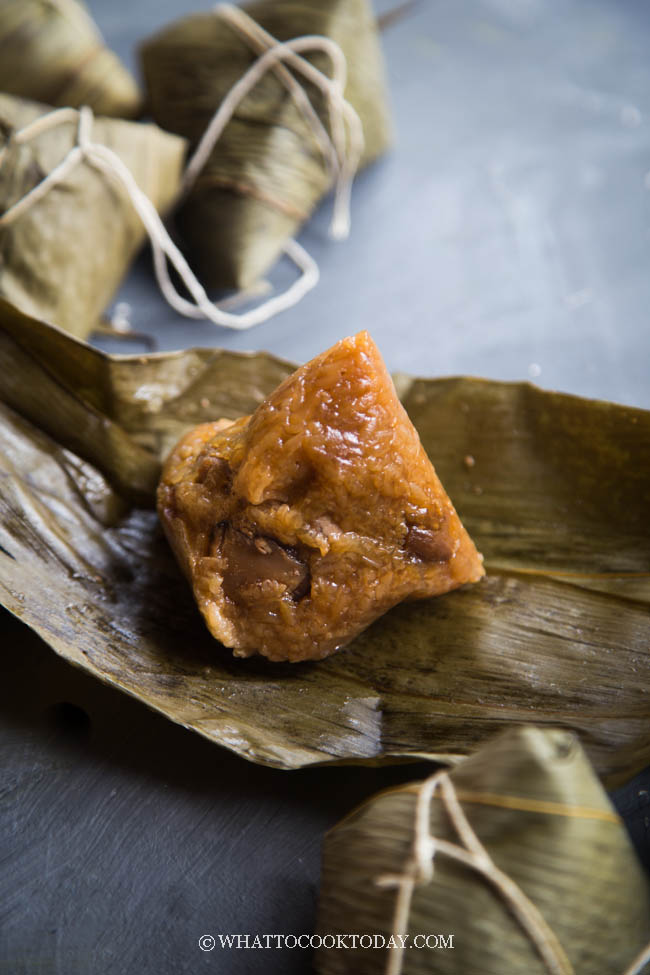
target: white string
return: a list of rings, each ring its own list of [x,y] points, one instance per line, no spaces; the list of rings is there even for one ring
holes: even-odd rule
[[[336,180],[340,169],[338,157],[332,141],[304,89],[289,70],[279,61],[272,70],[282,81],[311,130],[318,144],[329,172],[332,185]],[[241,9],[227,4],[220,4],[214,11],[222,16],[250,47],[256,56],[277,45],[275,38],[267,32],[254,20]],[[332,81],[342,81],[344,89],[347,70],[345,58],[337,55],[342,53],[334,44],[332,60],[333,74]]]
[[[414,837],[411,855],[401,875],[385,875],[377,878],[376,885],[383,888],[398,888],[393,925],[394,946],[389,951],[386,975],[401,975],[412,897],[416,886],[430,883],[434,873],[434,860],[436,853],[441,853],[464,864],[482,874],[499,891],[535,947],[549,973],[553,975],[574,975],[574,970],[557,937],[535,905],[512,879],[497,867],[467,819],[451,779],[445,770],[440,770],[423,782],[418,791],[415,812]],[[443,805],[463,846],[430,835],[431,804],[436,792],[440,793]],[[622,975],[639,975],[650,960],[650,943],[638,955]]]
[[[269,69],[280,71],[283,82],[307,119],[336,178],[335,207],[332,229],[333,236],[344,237],[349,230],[349,203],[352,179],[363,150],[363,131],[358,115],[342,96],[345,80],[345,58],[339,47],[328,38],[315,36],[279,43],[239,9],[225,4],[217,10],[260,48],[271,44],[225,97],[203,136],[185,172],[181,190],[187,193],[240,102]],[[93,114],[87,106],[79,110],[59,109],[41,117],[12,136],[14,143],[23,143],[57,125],[78,119],[77,143],[63,160],[39,183],[0,217],[0,227],[11,224],[67,176],[83,160],[118,180],[126,191],[148,234],[152,247],[155,273],[160,288],[169,305],[186,317],[211,320],[216,325],[239,330],[248,329],[297,304],[319,281],[319,270],[315,261],[296,240],[289,239],[281,248],[301,271],[300,277],[285,291],[242,315],[226,312],[211,301],[167,231],[155,208],[118,155],[104,145],[92,141]],[[320,88],[328,99],[332,138],[327,135],[304,90],[283,66],[284,60]],[[330,55],[334,73],[332,80],[300,57],[298,51],[321,50]],[[172,263],[193,299],[189,302],[177,292],[169,275],[167,260]],[[346,150],[344,118],[351,136]]]
[[[164,296],[170,305],[182,315],[196,319],[206,318],[217,325],[233,329],[247,329],[268,320],[272,316],[296,304],[318,282],[319,272],[316,263],[296,241],[287,241],[283,249],[302,272],[301,277],[285,291],[247,312],[237,315],[222,310],[210,300],[181,253],[170,237],[154,206],[138,185],[131,172],[118,155],[104,145],[90,141],[93,117],[90,109],[85,106],[78,112],[73,109],[60,109],[43,116],[13,136],[15,142],[22,143],[54,126],[77,117],[79,121],[77,143],[63,160],[38,184],[0,217],[0,227],[10,225],[39,200],[56,184],[62,182],[82,160],[121,182],[144,226],[151,243],[157,278]],[[172,263],[195,302],[189,302],[178,293],[170,280],[165,258]]]
[[[72,148],[64,159],[39,183],[23,197],[0,216],[0,226],[7,226],[12,223],[48,192],[51,187],[65,179],[83,158],[84,153],[80,145],[82,114],[75,109],[61,108],[40,117],[17,132],[11,134],[10,140],[17,144],[23,144],[47,130],[65,122],[74,121],[78,123],[78,136],[77,145]],[[5,154],[9,151],[10,142],[5,147]]]
[[[307,121],[327,162],[332,178],[338,171],[338,160],[330,139],[318,115],[315,111],[304,89],[282,63],[272,65],[273,72],[281,78],[297,106]],[[266,38],[270,36],[251,18],[242,11],[224,4],[213,12],[220,14],[257,55],[263,54],[278,43],[271,38],[271,43],[267,44]],[[221,106],[207,128],[187,168],[184,181],[187,189],[192,185],[198,173],[207,160],[214,146],[213,130],[216,123],[216,117],[221,110]]]
[[[334,212],[330,232],[335,239],[344,239],[349,233],[350,222],[349,207],[352,183],[364,149],[363,127],[360,118],[343,94],[347,79],[347,62],[339,45],[327,36],[311,35],[281,43],[241,9],[229,4],[219,4],[214,11],[229,23],[260,56],[225,97],[206,130],[186,169],[183,185],[184,193],[191,187],[210,155],[216,143],[240,102],[271,67],[276,72],[307,120],[317,141],[335,182]],[[283,61],[300,73],[323,93],[327,100],[332,136],[328,135],[303,88],[283,65]],[[334,76],[329,77],[299,55],[299,51],[320,51],[329,56]],[[346,123],[349,134],[346,138]]]
[[[630,966],[622,975],[639,975],[650,960],[650,944],[648,944],[640,953]]]
[[[389,954],[386,975],[400,975],[403,963],[403,946],[407,932],[412,895],[416,886],[431,882],[435,855],[441,853],[464,864],[480,873],[495,886],[532,942],[550,975],[575,975],[572,966],[556,936],[537,908],[511,878],[497,867],[469,823],[457,798],[452,781],[446,771],[441,770],[425,781],[419,790],[415,813],[415,832],[412,853],[402,875],[378,877],[377,886],[398,888],[398,895],[395,909],[393,931],[395,943]],[[446,810],[463,846],[430,835],[430,806],[436,790],[440,792]]]

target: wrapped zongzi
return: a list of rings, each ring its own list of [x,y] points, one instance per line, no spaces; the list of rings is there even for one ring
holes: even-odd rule
[[[145,234],[141,218],[123,184],[108,171],[99,168],[93,160],[82,156],[78,147],[80,114],[71,108],[52,112],[49,108],[0,93],[0,296],[30,315],[43,318],[83,338],[97,325]],[[90,140],[118,157],[157,210],[165,211],[172,203],[178,191],[186,147],[185,141],[150,124],[91,117]],[[58,173],[60,177],[40,196],[46,178]],[[64,174],[60,166],[69,166]]]
[[[442,486],[398,397],[378,350],[366,332],[341,341],[288,377],[250,417],[200,425],[182,439],[166,462],[158,494],[159,513],[172,546],[193,587],[197,602],[213,635],[241,657],[258,652],[274,660],[321,659],[341,647],[399,601],[441,594],[483,576],[482,561]]]
[[[97,114],[134,119],[140,112],[141,98],[135,81],[114,53],[105,46],[95,24],[81,0],[0,0],[0,91],[42,102],[53,106],[78,107],[88,104]]]
[[[332,129],[331,106],[321,92],[297,72],[290,74],[289,65],[274,65],[241,102],[198,175],[178,213],[177,223],[200,277],[211,286],[246,288],[263,275],[333,182],[321,144],[315,136],[314,117],[323,130]],[[258,0],[245,6],[248,18],[233,17],[227,5],[175,22],[142,46],[143,69],[153,118],[163,127],[186,137],[196,147],[224,98],[270,44],[306,35],[322,35],[339,45],[348,63],[344,96],[360,118],[365,146],[360,162],[366,164],[384,152],[389,140],[389,122],[378,33],[368,0]],[[327,55],[321,52],[303,57],[327,75],[333,71]],[[301,96],[311,99],[310,110],[287,89],[287,73]]]
[[[321,946],[315,956],[319,975],[497,975],[617,975],[640,971],[633,966],[650,938],[650,886],[626,832],[573,734],[522,726],[497,737],[449,773],[441,770],[429,779],[377,794],[336,826],[325,838],[318,925]]]

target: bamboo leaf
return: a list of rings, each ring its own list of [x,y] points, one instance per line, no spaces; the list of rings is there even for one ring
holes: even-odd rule
[[[70,110],[57,113],[47,106],[0,92],[0,216],[0,296],[27,313],[48,320],[82,338],[94,330],[146,235],[142,221],[123,185],[111,173],[98,169],[92,158],[74,159],[71,169],[52,184],[42,196],[26,199],[50,178],[78,146],[80,113]],[[159,212],[168,212],[178,194],[187,143],[153,125],[112,118],[94,117],[90,126],[90,143],[114,154]],[[25,200],[26,209],[14,211]]]
[[[0,90],[56,106],[89,106],[98,114],[128,118],[135,117],[141,113],[141,97],[136,82],[114,53],[106,47],[84,3],[77,0],[3,0],[0,12]]]
[[[429,601],[402,605],[383,617],[345,650],[318,664],[276,665],[255,659],[236,660],[208,634],[150,507],[161,459],[182,432],[204,420],[249,413],[292,369],[266,353],[250,355],[208,350],[114,359],[0,303],[0,547],[0,600],[64,657],[187,726],[254,761],[289,768],[334,761],[384,761],[424,753],[470,753],[498,728],[529,722],[573,729],[609,785],[619,783],[650,763],[650,521],[650,412],[538,390],[531,386],[471,379],[397,380],[403,400],[456,507],[486,559],[488,576],[481,584]]]
[[[252,91],[241,101],[176,214],[177,227],[191,257],[190,263],[205,284],[221,288],[247,289],[262,278],[332,184],[332,173],[324,154],[323,133],[316,137],[313,118],[295,96],[288,97],[285,68],[281,65],[260,78]],[[242,34],[217,9],[185,16],[144,41],[141,47],[142,70],[152,117],[162,128],[186,137],[195,150],[218,107],[264,49],[252,43],[249,29]],[[304,36],[329,38],[340,46],[347,63],[344,95],[358,115],[363,127],[364,147],[360,164],[368,164],[386,151],[392,136],[377,24],[368,0],[332,0],[328,3],[296,3],[291,0],[254,0],[243,8],[259,27],[281,42]],[[288,76],[304,97],[305,91],[320,123],[330,129],[332,107],[322,93],[297,71]],[[305,58],[330,77],[334,68],[330,56],[309,50]]]
[[[380,792],[352,811],[325,836],[317,932],[325,945],[315,953],[315,971],[321,975],[371,975],[389,970],[399,948],[385,948],[402,935],[408,946],[394,969],[403,975],[477,973],[484,975],[561,975],[619,975],[636,969],[631,963],[647,945],[650,929],[650,884],[633,851],[627,833],[573,735],[557,730],[523,727],[495,737],[449,773]],[[397,881],[403,881],[399,912]]]

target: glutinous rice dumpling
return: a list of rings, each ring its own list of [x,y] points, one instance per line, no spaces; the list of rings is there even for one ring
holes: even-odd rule
[[[78,144],[81,113],[73,109],[56,110],[8,95],[0,94],[0,296],[27,314],[47,320],[82,338],[96,327],[146,233],[130,197],[118,179],[79,155],[64,174],[60,168]],[[187,144],[182,139],[151,124],[91,116],[90,141],[114,152],[158,211],[164,212],[171,206],[178,192]],[[37,193],[47,177],[58,172],[62,178],[52,181],[43,196]]]
[[[377,794],[344,818],[325,836],[317,928],[322,944],[315,957],[316,975],[557,975],[631,975],[650,938],[650,885],[625,829],[573,734],[564,730],[518,727],[498,736],[452,770]],[[339,935],[344,935],[343,950],[330,949]]]
[[[435,596],[482,577],[483,563],[444,489],[396,392],[376,345],[365,332],[343,340],[293,373],[248,418],[204,424],[189,432],[173,450],[164,468],[158,492],[158,511],[165,530],[212,635],[243,658],[258,652],[273,660],[320,659],[345,645],[377,618],[402,600]]]
[[[266,72],[239,105],[190,188],[176,216],[177,226],[187,248],[191,264],[206,285],[239,289],[248,287],[265,273],[332,184],[332,176],[305,106],[290,94],[282,77],[291,65],[280,65]],[[282,42],[305,35],[322,35],[339,44],[348,64],[344,95],[361,122],[365,146],[359,164],[367,164],[385,151],[391,135],[378,30],[368,0],[258,0],[243,6],[248,18],[243,24],[223,7],[190,16],[168,26],[142,45],[141,55],[148,101],[156,123],[185,137],[195,148],[226,95],[267,48],[269,37]],[[297,71],[291,71],[294,81],[308,97],[322,129],[332,131],[328,102],[322,93]],[[329,76],[333,70],[327,54],[304,52],[304,58]]]

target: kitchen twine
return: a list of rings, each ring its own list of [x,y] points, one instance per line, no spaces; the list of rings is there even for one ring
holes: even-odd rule
[[[430,883],[434,874],[434,859],[437,854],[444,854],[475,870],[491,883],[503,898],[538,953],[550,975],[575,975],[574,970],[559,940],[538,909],[511,878],[497,867],[471,826],[463,810],[452,781],[445,770],[440,770],[423,782],[417,793],[412,853],[401,875],[382,875],[375,880],[377,887],[398,889],[394,915],[392,935],[396,943],[389,951],[386,975],[401,975],[404,955],[403,939],[408,933],[410,908],[415,887]],[[430,832],[431,801],[435,798],[440,798],[462,845],[432,836]],[[650,958],[650,944],[648,944],[622,975],[638,975]]]
[[[273,70],[280,79],[308,124],[318,144],[335,187],[334,206],[330,234],[338,240],[349,234],[351,186],[364,146],[362,125],[356,112],[343,96],[346,80],[346,59],[340,47],[328,37],[312,35],[281,42],[265,31],[244,11],[229,4],[219,4],[214,12],[228,22],[259,56],[230,90],[215,113],[186,168],[181,187],[180,200],[189,192],[237,107],[268,70]],[[57,109],[39,118],[11,136],[13,143],[23,144],[54,127],[67,122],[78,122],[76,143],[65,157],[44,179],[0,216],[0,227],[9,226],[46,195],[53,186],[61,182],[83,161],[119,180],[144,226],[151,243],[157,281],[167,303],[183,316],[198,319],[206,318],[217,325],[238,330],[248,329],[297,304],[319,282],[318,264],[295,239],[289,239],[283,246],[284,252],[301,271],[300,277],[285,291],[242,314],[232,314],[212,303],[180,251],[172,240],[155,208],[118,155],[106,146],[92,141],[93,112],[85,105],[79,110],[68,108]],[[282,62],[286,63],[326,96],[331,134],[325,129],[304,88]],[[333,73],[331,79],[299,55],[306,51],[321,51],[330,57]],[[189,302],[177,292],[169,276],[167,260],[173,265],[194,300]]]

